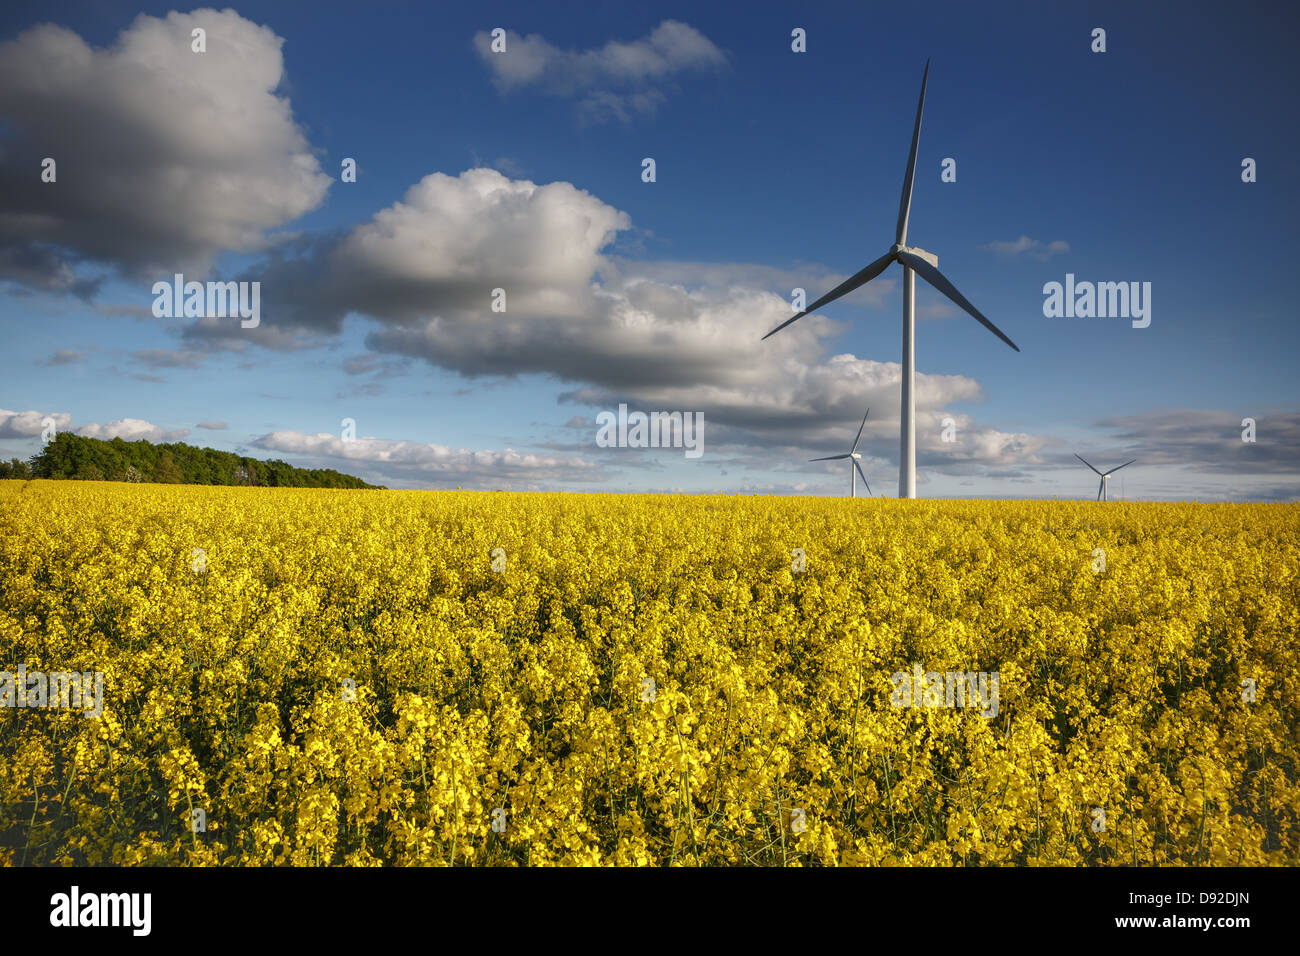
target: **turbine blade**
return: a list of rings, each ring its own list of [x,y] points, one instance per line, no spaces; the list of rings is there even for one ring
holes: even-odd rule
[[[864,413],[864,418],[850,453],[856,452],[857,447],[867,419],[867,415],[869,415],[869,406],[865,415]]]
[[[847,454],[842,454],[844,455],[831,456],[820,458],[811,459],[810,462],[834,460],[839,460],[851,457]]]
[[[854,460],[854,465],[861,476],[867,488],[868,494],[871,494],[869,483],[865,474],[862,470],[858,461]]]
[[[1107,475],[1111,474],[1133,463],[1135,463],[1136,459],[1125,463],[1125,464],[1116,467],[1105,473]]]
[[[895,257],[894,253],[890,252],[875,261],[817,300],[808,308],[785,321],[761,338],[766,339],[797,320],[816,311],[825,305],[856,289],[881,273]]]
[[[1080,456],[1076,452],[1075,457],[1086,465],[1097,474],[1100,476],[1102,473],[1100,472],[1094,467]]]
[[[901,246],[906,245],[906,240],[918,147],[925,93],[930,62],[927,58],[922,84],[907,167],[901,196],[896,235],[896,243]]]
[[[1103,477],[1103,481],[1099,482],[1099,487],[1097,499],[1099,501],[1101,501],[1105,483]]]
[[[922,258],[908,251],[901,251],[897,253],[900,262],[912,269],[930,284],[982,324],[1017,352],[1021,351],[1007,336],[977,310],[938,269]]]

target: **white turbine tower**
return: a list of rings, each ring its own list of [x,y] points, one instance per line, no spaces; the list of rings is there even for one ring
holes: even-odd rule
[[[806,315],[855,290],[880,274],[894,261],[900,262],[904,269],[903,297],[902,383],[899,498],[915,498],[915,456],[916,446],[914,377],[915,277],[916,273],[1019,353],[1019,348],[973,306],[937,268],[938,257],[919,248],[906,246],[910,207],[929,64],[927,59],[924,73],[909,157],[901,196],[895,243],[886,254],[870,264],[812,304],[765,335],[765,339]]]
[[[1080,456],[1076,453],[1075,456],[1095,473],[1100,476],[1100,480],[1097,501],[1104,501],[1108,500],[1107,494],[1108,486],[1108,477],[1116,471],[1135,462],[1136,460],[1131,460],[1104,473],[1100,472],[1094,467]]]
[[[861,473],[869,495],[872,494],[866,477],[859,464],[862,455],[856,452],[869,412],[868,408],[850,452],[846,454],[813,459],[809,461],[825,461],[849,459],[853,463],[850,470],[851,482],[851,497],[856,497],[856,475]]]

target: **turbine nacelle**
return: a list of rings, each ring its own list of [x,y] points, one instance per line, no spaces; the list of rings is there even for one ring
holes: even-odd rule
[[[897,259],[900,253],[909,253],[918,257],[924,260],[937,269],[938,265],[938,256],[918,247],[909,247],[905,245],[896,244],[890,247],[890,254]]]

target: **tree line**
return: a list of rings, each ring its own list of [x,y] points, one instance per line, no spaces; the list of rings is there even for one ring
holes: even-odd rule
[[[14,457],[8,462],[0,461],[0,478],[98,480],[192,484],[361,489],[380,488],[332,469],[299,469],[281,460],[260,460],[209,448],[199,448],[183,443],[154,444],[144,440],[128,442],[118,437],[108,441],[65,433],[59,434],[26,462]]]

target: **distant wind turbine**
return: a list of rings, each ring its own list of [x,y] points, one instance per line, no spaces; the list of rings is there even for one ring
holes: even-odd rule
[[[855,290],[880,274],[894,261],[900,262],[904,269],[903,298],[902,399],[901,405],[899,498],[915,498],[915,452],[916,448],[914,366],[915,298],[915,274],[920,274],[928,283],[973,317],[1017,352],[1020,348],[974,307],[937,268],[938,257],[919,248],[906,246],[910,207],[929,64],[927,59],[900,203],[895,243],[886,254],[870,264],[812,304],[765,335],[765,339],[806,315],[813,313],[835,300]]]
[[[850,453],[809,460],[814,462],[849,459],[853,463],[850,470],[851,480],[851,497],[856,497],[856,475],[861,473],[869,495],[871,495],[869,483],[859,463],[863,455],[856,452],[869,412],[868,408],[852,447]]]
[[[1080,456],[1076,453],[1075,456],[1095,473],[1100,476],[1100,480],[1097,501],[1108,501],[1107,495],[1108,481],[1109,476],[1122,468],[1134,463],[1137,460],[1131,460],[1104,473],[1100,472],[1094,467]]]

